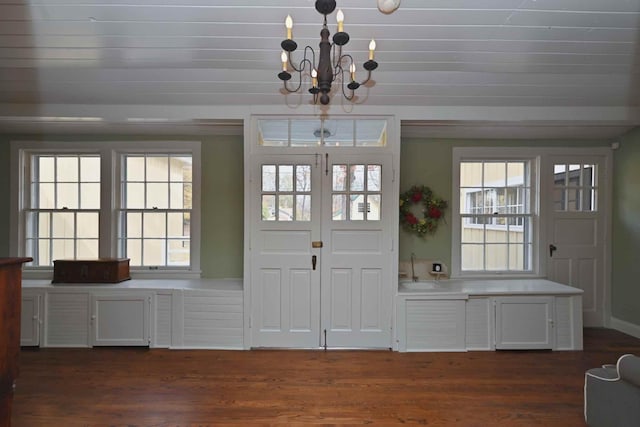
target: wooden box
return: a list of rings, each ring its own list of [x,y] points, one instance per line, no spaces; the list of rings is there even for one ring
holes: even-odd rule
[[[130,279],[129,258],[100,258],[96,259],[54,260],[54,273],[52,283],[116,283]]]

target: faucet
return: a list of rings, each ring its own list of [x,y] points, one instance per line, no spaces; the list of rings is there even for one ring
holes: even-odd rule
[[[418,277],[415,273],[414,258],[415,260],[415,253],[412,252],[410,257],[411,263],[412,278],[413,282],[417,282],[418,281]]]

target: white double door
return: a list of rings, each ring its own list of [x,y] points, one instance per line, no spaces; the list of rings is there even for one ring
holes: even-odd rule
[[[393,287],[391,273],[395,255],[391,233],[393,216],[397,204],[392,197],[393,177],[391,155],[350,155],[338,153],[319,152],[311,155],[255,156],[252,162],[251,179],[250,295],[251,301],[250,329],[252,347],[316,348],[324,346],[334,348],[391,348],[391,324]]]

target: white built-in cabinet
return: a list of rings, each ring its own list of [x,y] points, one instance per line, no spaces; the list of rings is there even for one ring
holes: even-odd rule
[[[581,295],[514,295],[508,296],[454,295],[427,296],[416,294],[399,294],[396,298],[397,328],[396,332],[397,350],[402,351],[454,351],[520,349],[581,350],[583,345],[582,336],[582,310]]]
[[[22,295],[21,320],[21,325],[20,346],[40,346],[40,344],[43,314],[43,294],[39,292],[24,292]]]
[[[148,346],[154,348],[244,349],[243,298],[241,281],[223,281],[221,285],[214,281],[196,281],[195,285],[190,281],[153,281],[126,281],[124,285],[52,285],[42,281],[23,282],[21,342],[22,346],[65,347],[119,346]],[[150,288],[152,284],[161,286]]]
[[[495,298],[496,340],[495,349],[554,349],[555,343],[554,323],[555,319],[554,306],[554,296],[509,296]]]
[[[150,327],[150,310],[152,297],[150,293],[139,294],[131,293],[122,294],[102,294],[92,295],[91,332],[91,346],[147,346],[151,344]]]

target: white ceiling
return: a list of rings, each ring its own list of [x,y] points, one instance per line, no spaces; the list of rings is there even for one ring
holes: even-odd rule
[[[374,72],[372,85],[359,89],[355,106],[335,95],[328,109],[310,105],[310,94],[284,96],[277,74],[280,70],[280,42],[285,37],[284,19],[288,13],[294,18],[293,35],[299,46],[298,59],[305,44],[317,47],[323,17],[314,10],[314,0],[0,0],[0,132],[139,132],[172,130],[178,133],[224,133],[241,131],[241,121],[251,113],[278,114],[395,114],[403,120],[403,131],[407,136],[533,138],[613,138],[640,124],[638,109],[639,82],[640,0],[401,0],[401,8],[388,16],[377,11],[376,0],[336,0],[345,15],[345,29],[352,38],[344,50],[353,55],[361,71],[371,37],[377,39],[376,59],[381,66]],[[335,13],[329,17],[330,31],[335,32]]]

